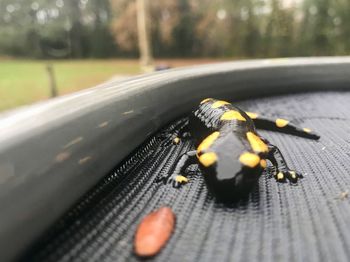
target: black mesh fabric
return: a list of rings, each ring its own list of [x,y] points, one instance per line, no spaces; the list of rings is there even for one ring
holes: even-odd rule
[[[259,132],[280,148],[290,166],[304,174],[304,178],[296,185],[277,183],[268,175],[261,176],[258,184],[247,200],[226,206],[216,202],[208,192],[198,168],[192,166],[188,169],[190,182],[179,189],[175,189],[170,186],[154,182],[159,175],[168,173],[179,155],[194,146],[191,141],[184,141],[179,145],[160,147],[160,140],[155,137],[146,142],[98,184],[67,214],[23,257],[23,261],[141,261],[133,253],[133,239],[136,226],[146,214],[163,205],[173,208],[177,219],[174,233],[164,249],[150,261],[319,261],[350,261],[350,198],[346,198],[346,192],[350,190],[350,92],[320,92],[315,93],[289,95],[250,100],[236,103],[244,109],[258,112],[274,117],[278,116],[293,120],[304,127],[308,127],[322,136],[318,142],[288,135],[264,131]]]

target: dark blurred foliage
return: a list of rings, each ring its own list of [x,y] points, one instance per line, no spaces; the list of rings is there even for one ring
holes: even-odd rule
[[[209,56],[237,58],[326,55],[344,55],[350,52],[350,0],[221,0],[173,0],[153,1],[149,0],[149,17],[153,54],[158,57],[200,57]],[[130,0],[0,0],[0,53],[6,55],[39,58],[77,58],[127,56],[138,56],[138,51],[136,10],[136,1]]]
[[[108,57],[116,54],[116,49],[114,44],[114,40],[110,32],[109,27],[111,19],[111,14],[109,0],[19,0],[0,0],[0,53],[16,56],[23,56],[39,58],[48,57],[57,58]]]

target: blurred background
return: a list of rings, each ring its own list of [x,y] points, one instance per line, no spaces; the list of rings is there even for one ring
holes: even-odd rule
[[[118,79],[146,72],[180,66],[231,60],[261,58],[305,56],[323,56],[346,55],[350,52],[350,0],[175,0],[152,1],[148,0],[0,0],[0,111],[31,103],[93,86],[114,79]]]

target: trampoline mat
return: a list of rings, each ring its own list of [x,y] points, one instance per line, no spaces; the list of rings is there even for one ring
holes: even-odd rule
[[[235,103],[246,110],[259,112],[269,116],[291,119],[305,127],[309,127],[322,136],[318,142],[284,134],[262,131],[260,133],[280,148],[291,168],[298,170],[304,174],[304,178],[294,186],[287,183],[278,183],[268,175],[263,175],[248,199],[226,206],[215,201],[208,191],[198,168],[194,165],[188,169],[190,181],[179,189],[155,181],[157,177],[169,173],[179,155],[193,147],[192,141],[182,141],[181,145],[160,146],[161,141],[157,135],[147,141],[103,179],[88,193],[27,252],[21,260],[30,261],[141,261],[133,253],[133,239],[136,227],[145,215],[161,206],[170,206],[176,214],[176,227],[174,233],[163,250],[149,261],[326,261],[350,261],[350,198],[346,197],[350,187],[350,92],[318,92],[316,93],[295,94],[250,100]]]

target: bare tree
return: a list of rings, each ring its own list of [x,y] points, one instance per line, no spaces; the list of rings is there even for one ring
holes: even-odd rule
[[[147,71],[151,69],[153,69],[153,61],[150,41],[149,24],[149,14],[147,6],[147,0],[137,0],[137,15],[138,35],[140,55],[140,62],[143,69]]]

